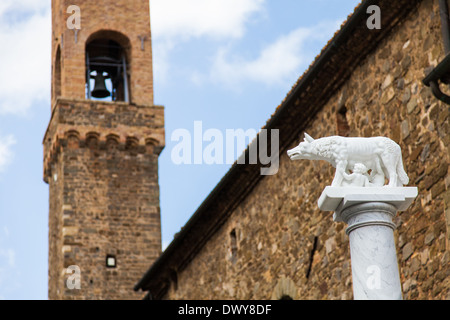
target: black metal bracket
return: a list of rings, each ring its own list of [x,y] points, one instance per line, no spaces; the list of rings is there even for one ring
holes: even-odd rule
[[[423,81],[424,84],[432,89],[432,92],[436,98],[445,103],[450,105],[450,96],[442,92],[440,86],[440,82],[449,86],[450,82],[450,54],[449,54],[429,73]]]

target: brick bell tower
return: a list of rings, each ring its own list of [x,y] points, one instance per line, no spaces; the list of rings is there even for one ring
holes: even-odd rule
[[[52,96],[51,119],[44,137],[44,180],[49,186],[49,299],[141,299],[142,295],[133,291],[133,287],[161,252],[161,236],[158,173],[158,157],[164,146],[164,107],[153,105],[152,49],[151,44],[149,0],[52,0]],[[68,8],[74,5],[78,8],[81,21],[79,28],[70,28],[68,22],[77,12]]]

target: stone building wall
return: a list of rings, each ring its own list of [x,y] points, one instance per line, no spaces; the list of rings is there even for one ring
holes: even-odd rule
[[[436,99],[422,81],[426,74],[444,58],[438,5],[437,1],[425,0],[379,44],[376,50],[367,56],[345,84],[333,96],[315,117],[306,131],[315,138],[344,132],[350,136],[387,136],[400,144],[403,154],[403,161],[412,186],[418,186],[419,195],[409,210],[398,214],[394,221],[397,226],[395,235],[404,299],[450,299],[449,236],[450,224],[450,196],[449,107]],[[175,299],[279,299],[288,297],[296,299],[349,299],[353,297],[348,237],[345,233],[346,224],[333,222],[331,212],[321,212],[316,205],[323,188],[331,183],[335,171],[328,163],[306,160],[293,162],[286,156],[286,150],[280,150],[280,167],[277,175],[264,177],[232,213],[222,227],[212,236],[202,249],[184,269],[177,273],[165,298]],[[295,146],[304,138],[300,134],[290,148]]]

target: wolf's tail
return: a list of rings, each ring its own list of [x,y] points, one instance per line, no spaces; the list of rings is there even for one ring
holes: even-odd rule
[[[404,169],[403,164],[402,157],[400,157],[397,164],[397,170],[398,178],[402,183],[403,185],[407,185],[409,182],[409,178],[407,174]]]

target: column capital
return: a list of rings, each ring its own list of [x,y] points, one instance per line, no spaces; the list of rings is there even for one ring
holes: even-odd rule
[[[347,235],[354,230],[358,228],[370,226],[384,226],[395,230],[396,226],[392,221],[392,219],[395,215],[397,211],[396,207],[391,204],[383,202],[363,202],[345,208],[338,213],[335,217],[335,221],[342,221],[348,224],[346,231]]]
[[[334,211],[334,220],[338,222],[346,221],[346,217],[342,214],[344,210],[358,204],[383,203],[393,206],[398,211],[406,211],[418,195],[418,191],[417,187],[332,187],[328,186],[323,191],[318,201],[319,210],[328,211]]]

